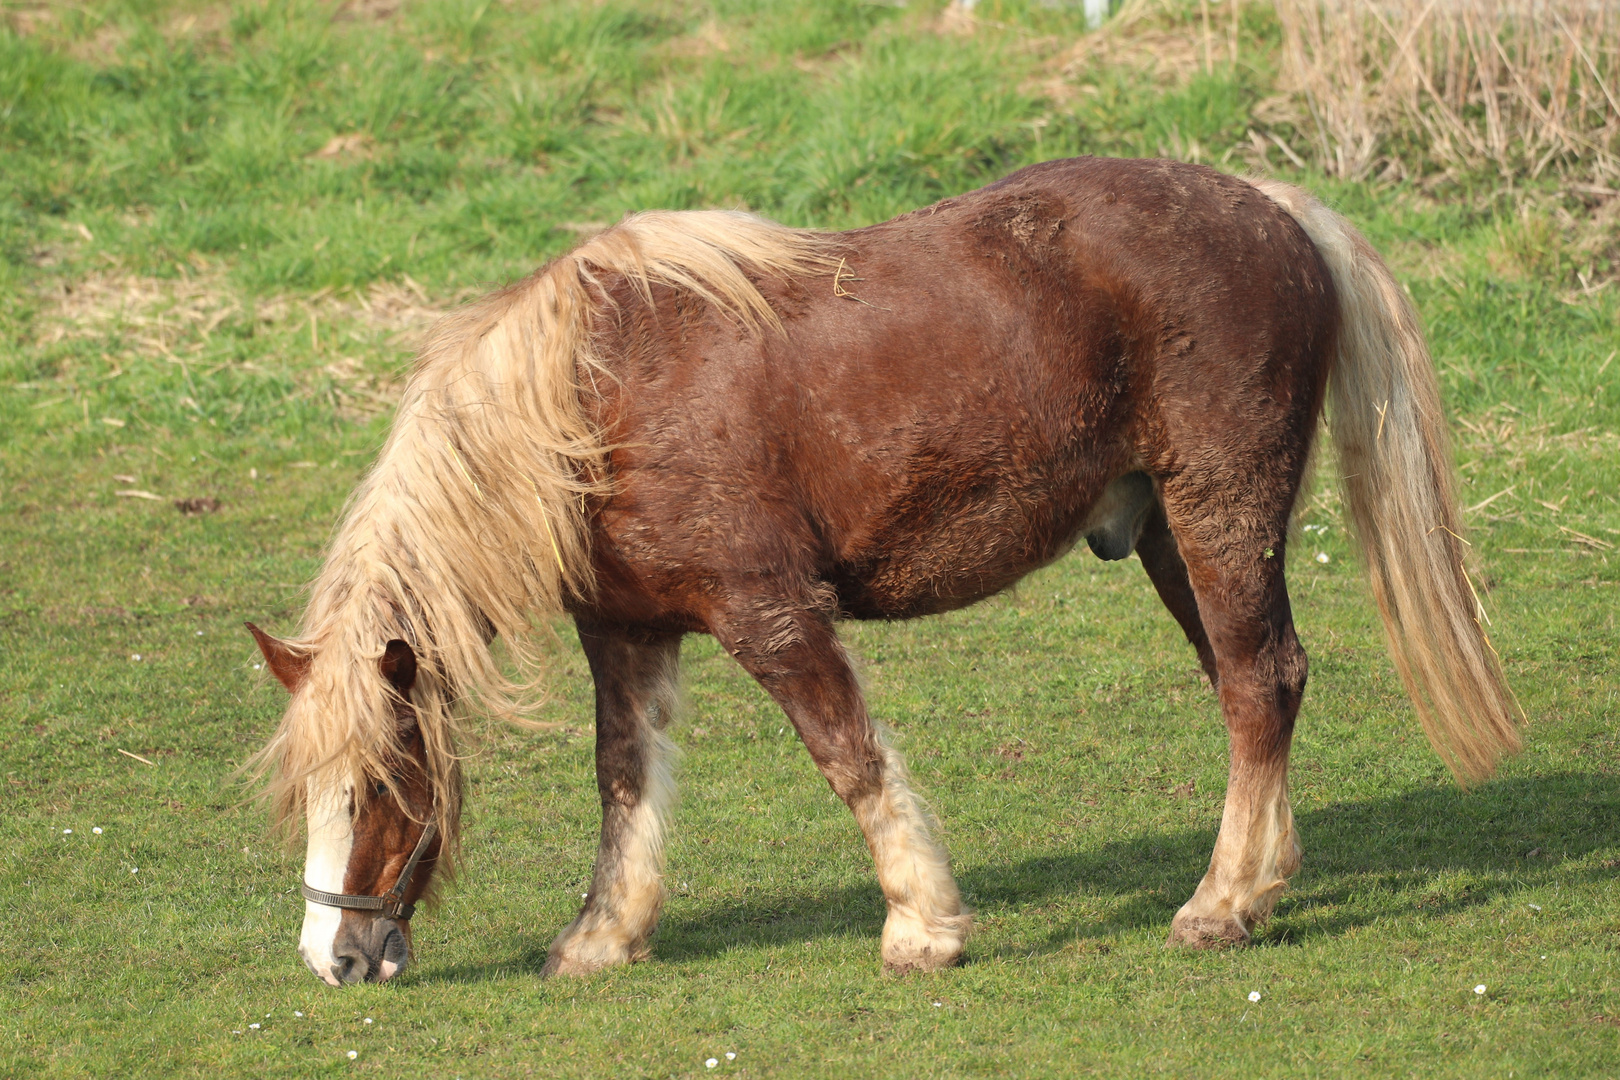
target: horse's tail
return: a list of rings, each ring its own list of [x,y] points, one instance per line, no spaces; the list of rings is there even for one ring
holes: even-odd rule
[[[1488,777],[1500,757],[1520,749],[1514,704],[1486,629],[1486,616],[1464,568],[1464,543],[1454,491],[1450,451],[1435,372],[1413,304],[1374,249],[1350,224],[1303,191],[1277,182],[1257,181],[1256,186],[1291,215],[1311,238],[1330,271],[1339,300],[1340,318],[1337,349],[1329,381],[1329,424],[1340,462],[1348,511],[1382,619],[1392,658],[1415,705],[1431,744],[1455,775],[1464,782]]]

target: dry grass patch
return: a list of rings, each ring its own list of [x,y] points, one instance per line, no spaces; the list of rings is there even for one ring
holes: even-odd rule
[[[27,4],[0,8],[0,18],[11,31],[21,37],[34,39],[77,60],[99,66],[112,63],[129,36],[125,28],[86,11],[76,11],[81,17],[77,29],[69,29],[64,23],[65,7],[54,4]]]
[[[1620,176],[1620,14],[1611,4],[1569,0],[1275,0],[1283,31],[1282,82],[1293,108],[1277,118],[1291,120],[1302,152],[1328,173],[1346,178],[1456,177],[1481,171],[1535,178],[1552,171],[1577,190],[1609,191]]]
[[[730,40],[721,28],[717,20],[711,17],[694,32],[672,38],[659,47],[665,57],[672,59],[699,59],[730,52],[732,47]]]
[[[76,60],[101,68],[114,63],[131,34],[125,19],[91,5],[56,3],[34,3],[0,6],[0,20],[18,36],[31,38]],[[235,10],[232,5],[204,0],[165,4],[166,13],[155,26],[167,41],[199,50],[227,52],[231,49],[231,23]]]
[[[391,19],[399,14],[403,5],[402,0],[345,0],[336,10],[334,18],[347,21],[383,21]]]
[[[318,347],[323,322],[336,329],[352,324],[387,334],[398,347],[414,350],[424,332],[451,307],[477,293],[469,289],[447,301],[435,301],[408,275],[401,282],[379,282],[343,295],[324,290],[303,298],[286,294],[251,300],[235,290],[219,272],[207,271],[179,278],[160,278],[112,272],[92,273],[70,281],[56,281],[39,293],[39,344],[49,344],[66,339],[103,337],[117,331],[142,352],[161,356],[206,342],[222,323],[239,314],[269,325],[308,322],[313,340]]]
[[[1203,39],[1198,26],[1187,22],[1183,15],[1154,0],[1134,0],[1125,4],[1116,16],[1080,38],[1052,61],[1054,72],[1048,95],[1059,102],[1072,99],[1077,89],[1073,81],[1091,69],[1113,67],[1148,75],[1155,84],[1170,87],[1184,86],[1198,73],[1206,70],[1208,42]],[[1227,60],[1224,47],[1218,59]]]
[[[1458,427],[1457,444],[1466,456],[1487,460],[1506,458],[1505,465],[1498,460],[1497,464],[1510,473],[1527,466],[1529,456],[1555,454],[1582,457],[1594,463],[1620,452],[1620,432],[1590,426],[1555,434],[1553,424],[1538,417],[1528,416],[1515,407],[1504,403],[1471,417],[1458,415],[1452,418]]]
[[[77,340],[99,343],[113,371],[106,378],[115,377],[136,360],[164,362],[207,375],[233,365],[247,372],[263,370],[251,360],[221,358],[213,338],[224,329],[240,336],[245,321],[253,333],[268,332],[297,340],[298,350],[314,361],[287,372],[303,392],[328,399],[339,416],[362,419],[391,409],[397,403],[402,357],[414,353],[426,331],[453,305],[477,293],[470,289],[447,302],[434,301],[412,280],[378,283],[343,296],[324,291],[308,296],[281,295],[254,299],[238,292],[216,271],[169,280],[108,272],[54,283],[38,295],[37,346]],[[200,412],[197,402],[188,396],[180,404]]]

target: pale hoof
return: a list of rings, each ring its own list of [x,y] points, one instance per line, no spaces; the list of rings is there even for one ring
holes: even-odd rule
[[[918,953],[895,957],[885,956],[883,963],[884,973],[899,975],[940,970],[960,965],[962,961],[962,949],[958,947],[952,952],[936,952],[929,947]]]
[[[891,912],[884,929],[882,941],[883,968],[887,972],[897,974],[940,970],[960,964],[970,919],[966,914],[936,920],[932,928],[916,917]]]
[[[1178,915],[1174,919],[1165,947],[1182,947],[1198,949],[1210,949],[1245,946],[1251,942],[1251,932],[1241,919],[1234,916],[1216,917]]]
[[[590,975],[608,968],[623,965],[629,962],[628,957],[620,959],[599,956],[581,957],[555,951],[550,953],[540,972],[540,978],[550,978],[554,976],[567,976],[576,977]]]
[[[648,950],[616,938],[604,940],[604,936],[572,934],[566,929],[550,948],[547,960],[540,972],[542,978],[557,976],[586,976],[614,967],[622,966],[647,958]]]

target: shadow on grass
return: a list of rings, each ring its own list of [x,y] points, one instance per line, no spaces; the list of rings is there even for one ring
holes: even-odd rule
[[[1620,783],[1599,773],[1494,780],[1468,793],[1449,786],[1419,788],[1386,798],[1342,802],[1296,812],[1296,824],[1307,854],[1282,910],[1257,936],[1260,944],[1280,945],[1339,935],[1352,928],[1418,908],[1433,916],[1489,903],[1503,894],[1555,881],[1573,884],[1614,874],[1598,865],[1570,866],[1597,851],[1620,844]],[[958,869],[959,883],[974,909],[986,914],[1082,892],[1113,901],[1104,920],[1054,925],[1038,952],[1053,952],[1082,939],[1104,940],[1147,927],[1163,928],[1206,870],[1214,837],[1212,828],[1161,831],[1078,850]],[[671,961],[702,959],[736,948],[778,947],[820,938],[881,935],[883,915],[882,897],[874,881],[870,885],[760,897],[665,919],[654,944],[657,957]],[[538,971],[545,959],[549,935],[502,963],[422,971],[423,981],[477,981],[516,971]],[[978,956],[1031,952],[1028,943],[988,949],[969,947]]]

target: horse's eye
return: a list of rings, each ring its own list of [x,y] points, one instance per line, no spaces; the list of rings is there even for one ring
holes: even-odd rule
[[[381,797],[387,794],[388,790],[388,785],[384,782],[379,780],[374,783],[374,793],[377,797]]]

